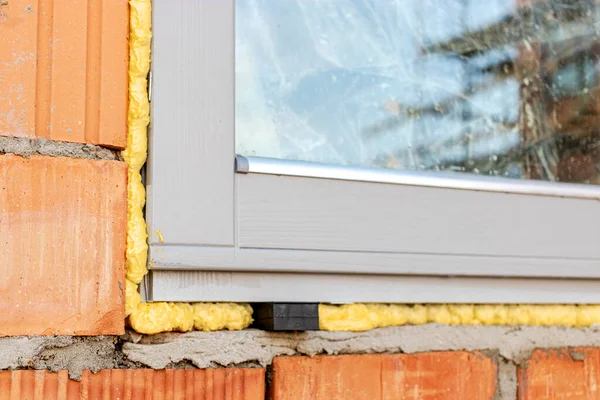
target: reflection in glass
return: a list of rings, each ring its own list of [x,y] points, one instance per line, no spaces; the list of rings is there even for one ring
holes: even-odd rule
[[[599,0],[236,0],[236,151],[243,155],[399,169],[466,172],[526,179],[600,184],[600,13]]]

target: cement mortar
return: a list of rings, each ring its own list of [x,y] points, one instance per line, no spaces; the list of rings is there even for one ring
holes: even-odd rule
[[[0,338],[0,369],[44,369],[55,372],[67,369],[72,379],[81,380],[82,370],[91,370],[95,372],[104,369],[118,368],[119,355],[116,349],[116,345],[119,340],[115,337],[50,337],[37,336],[33,337],[18,337]]]
[[[51,156],[61,156],[73,158],[100,160],[121,160],[120,152],[94,145],[88,144],[61,142],[40,138],[33,139],[16,137],[0,137],[0,153],[9,153],[27,157],[34,155]]]
[[[524,364],[536,348],[600,347],[600,327],[584,328],[540,327],[454,326],[430,324],[425,325],[385,328],[361,333],[341,332],[324,332],[280,333],[255,330],[211,332],[194,332],[182,334],[164,334],[144,336],[131,332],[123,337],[32,337],[0,338],[0,370],[31,368],[55,371],[68,369],[72,378],[79,379],[83,370],[88,369],[94,371],[113,368],[146,367],[157,369],[186,366],[194,366],[200,368],[227,366],[269,366],[275,356],[284,355],[350,354],[386,353],[414,353],[434,351],[483,350],[498,360],[499,380],[498,399],[513,399],[516,392],[516,366]],[[583,358],[583,353],[574,354]]]
[[[600,327],[585,328],[543,327],[458,326],[430,324],[426,325],[385,328],[361,333],[333,332],[276,333],[251,330],[232,332],[194,332],[177,335],[163,334],[138,338],[137,343],[130,341],[123,344],[123,353],[131,360],[156,369],[164,368],[170,364],[188,361],[200,369],[217,365],[225,366],[254,361],[264,366],[269,365],[275,356],[300,354],[311,356],[319,354],[400,353],[415,353],[433,351],[492,350],[504,359],[518,365],[524,364],[536,348],[587,347],[600,347]]]
[[[517,399],[518,386],[517,379],[517,366],[512,362],[501,358],[498,362],[498,379],[497,390],[495,400],[513,400]]]

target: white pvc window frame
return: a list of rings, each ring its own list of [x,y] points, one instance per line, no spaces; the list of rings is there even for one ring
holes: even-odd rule
[[[235,147],[234,0],[181,1],[154,0],[151,124],[147,182],[147,217],[150,243],[148,301],[236,301],[344,302],[549,303],[600,303],[600,187],[489,179],[479,177],[358,169],[255,158],[238,158],[238,173],[235,168]]]

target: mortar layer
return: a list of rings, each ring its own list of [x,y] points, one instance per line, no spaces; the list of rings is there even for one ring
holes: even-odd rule
[[[516,365],[525,364],[535,349],[586,347],[600,347],[600,326],[586,328],[513,326],[453,326],[428,324],[424,325],[382,328],[360,333],[346,332],[324,332],[280,333],[255,330],[177,333],[167,333],[148,336],[140,335],[132,331],[122,337],[14,337],[0,338],[0,369],[46,369],[51,371],[68,370],[70,378],[80,380],[83,370],[91,370],[150,367],[156,369],[186,366],[192,365],[199,368],[230,366],[269,366],[275,356],[282,355],[353,354],[386,353],[415,353],[436,351],[483,350],[498,361],[498,386],[495,399],[515,399],[517,391],[517,376]],[[572,350],[573,358],[581,361],[583,353]]]
[[[128,359],[156,369],[164,368],[170,364],[188,361],[200,369],[217,365],[224,366],[254,361],[264,366],[269,365],[275,356],[300,354],[312,356],[320,354],[401,353],[414,353],[434,351],[475,350],[493,350],[506,360],[521,364],[527,361],[535,348],[586,347],[600,347],[600,326],[586,328],[513,326],[450,326],[435,324],[384,328],[360,333],[323,331],[294,333],[281,333],[250,330],[231,332],[192,332],[178,335],[164,334],[141,336],[138,342],[130,341],[123,344],[123,351]]]
[[[451,326],[435,324],[382,328],[364,332],[324,332],[279,333],[255,330],[204,332],[192,332],[181,334],[169,333],[145,336],[131,332],[123,337],[18,337],[0,338],[0,370],[31,368],[55,371],[67,369],[73,379],[79,379],[84,368],[94,371],[102,369],[137,367],[147,367],[158,369],[184,364],[191,364],[199,368],[241,365],[269,365],[275,356],[284,355],[350,354],[387,353],[414,353],[435,351],[490,350],[499,356],[500,367],[500,382],[504,392],[501,398],[512,395],[516,375],[514,364],[521,365],[527,361],[534,350],[539,348],[600,347],[600,327],[580,328],[557,327]]]
[[[513,400],[518,398],[518,388],[517,369],[515,364],[505,359],[500,359],[498,363],[498,381],[495,399],[498,400]]]
[[[123,351],[129,360],[157,369],[184,362],[202,368],[233,365],[253,362],[265,366],[270,364],[274,357],[281,355],[352,354],[385,353],[415,353],[436,351],[485,350],[494,355],[498,363],[498,382],[495,400],[513,399],[517,398],[517,365],[525,364],[536,348],[600,347],[600,327],[581,328],[520,326],[478,326],[468,325],[452,326],[436,324],[419,325],[382,328],[359,333],[322,331],[297,333],[279,333],[250,330],[234,332],[195,332],[178,335],[162,334],[151,336],[134,335],[123,346]]]
[[[54,141],[43,138],[32,139],[19,137],[6,137],[2,136],[0,139],[0,153],[10,153],[26,157],[34,155],[51,156],[56,157],[60,156],[74,158],[98,160],[121,160],[120,153],[117,151],[90,144],[73,143]]]

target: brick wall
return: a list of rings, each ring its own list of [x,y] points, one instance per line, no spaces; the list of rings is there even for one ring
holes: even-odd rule
[[[279,357],[274,360],[272,368],[216,369],[192,369],[160,370],[134,369],[102,370],[95,373],[84,371],[79,381],[69,379],[67,371],[54,372],[25,370],[0,372],[0,400],[33,399],[37,400],[74,399],[105,400],[114,399],[148,400],[152,399],[275,400],[288,400],[336,399],[345,400],[400,399],[482,399],[599,399],[598,386],[600,357],[597,349],[577,349],[569,351],[537,351],[518,372],[518,394],[515,380],[502,382],[495,357],[476,352],[445,352],[414,354],[300,357]]]
[[[438,347],[479,349],[475,351],[434,351],[431,337],[417,337],[425,351],[397,354],[410,339],[404,335],[392,340],[379,331],[360,339],[367,342],[364,352],[351,334],[333,332],[329,338],[338,347],[330,353],[390,352],[386,354],[364,354],[317,356],[276,356],[283,354],[316,354],[328,352],[315,345],[317,339],[303,334],[257,334],[240,351],[238,336],[221,336],[221,342],[201,331],[187,338],[194,344],[183,352],[196,352],[205,362],[182,355],[159,338],[101,337],[125,334],[125,258],[127,219],[127,165],[119,155],[127,140],[127,41],[129,10],[127,0],[47,1],[0,0],[0,336],[32,336],[0,339],[0,400],[10,399],[326,399],[599,399],[600,363],[598,332],[572,329],[562,332],[593,347],[569,347],[562,341],[546,341],[555,331],[539,329],[528,338],[530,353],[518,360],[508,357],[501,341],[512,333],[504,331],[490,339],[473,335],[459,345],[439,325],[431,328]],[[149,361],[136,360],[132,348],[140,340],[160,355]],[[203,369],[208,366],[241,364],[256,367]],[[555,349],[535,349],[541,344],[560,343]],[[45,343],[35,335],[59,335]],[[88,335],[81,342],[63,335]],[[72,376],[74,371],[88,368],[81,376]],[[265,357],[266,347],[274,354]]]

